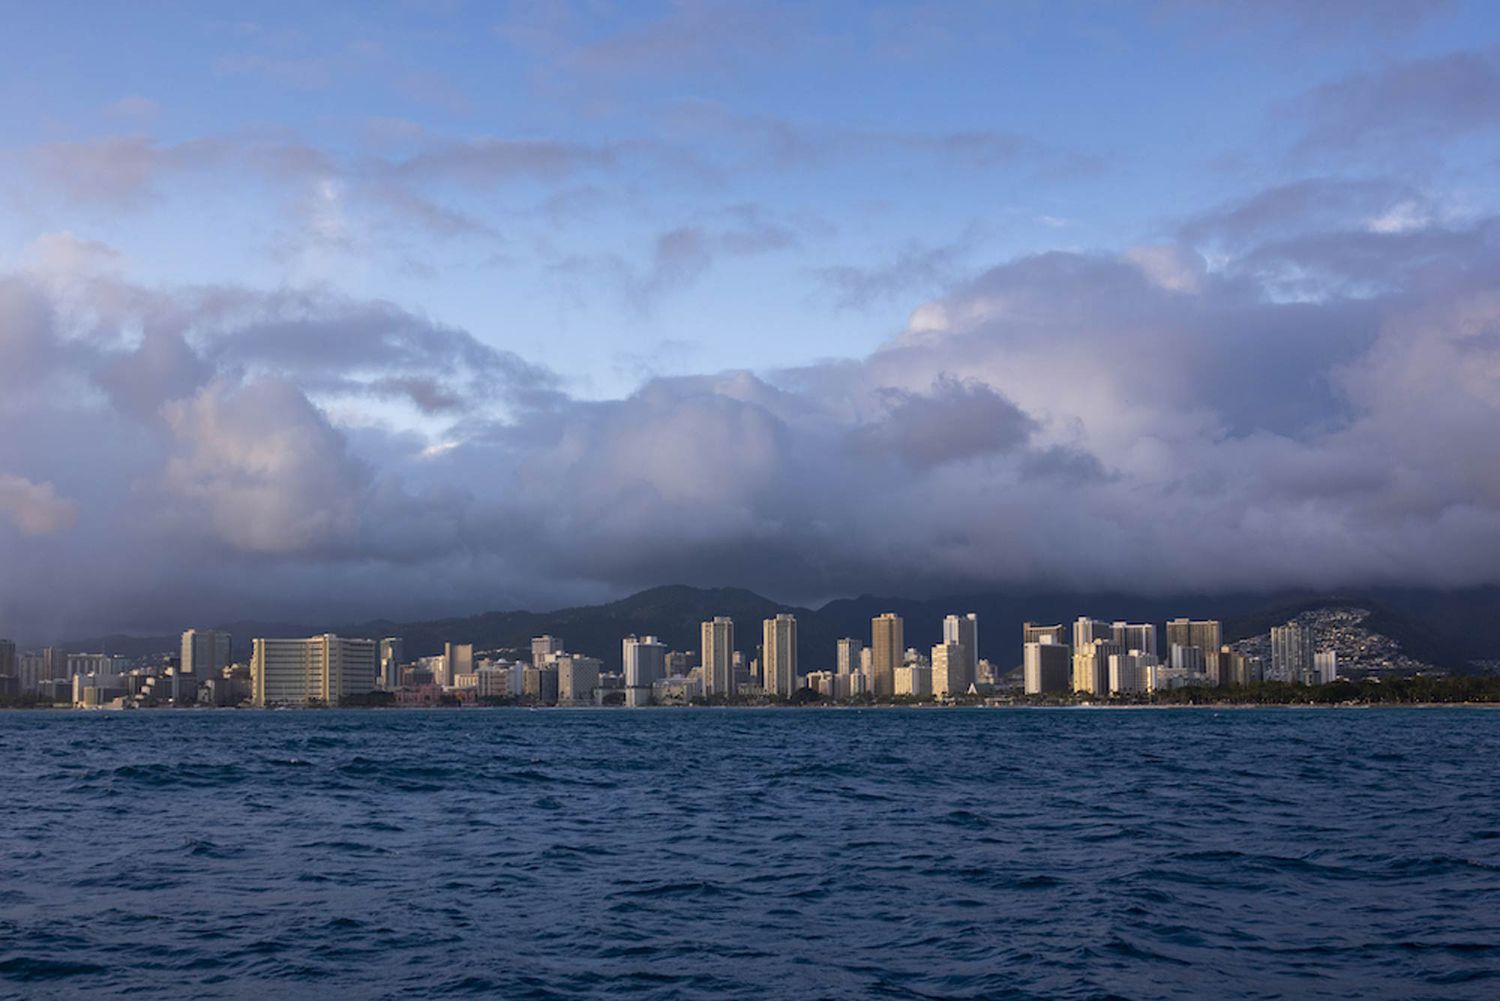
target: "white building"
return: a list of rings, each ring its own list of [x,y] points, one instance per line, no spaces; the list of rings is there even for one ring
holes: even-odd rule
[[[632,635],[625,638],[622,643],[622,660],[625,690],[625,705],[635,707],[649,705],[652,700],[652,688],[656,681],[666,676],[666,647],[656,636],[639,637]]]
[[[341,638],[331,633],[304,639],[254,639],[251,663],[252,700],[256,706],[301,705],[316,702],[333,705],[352,695],[364,695],[376,689],[377,647],[374,640]]]
[[[894,669],[894,695],[924,698],[932,696],[932,668],[914,662]]]
[[[1314,684],[1329,684],[1334,681],[1337,676],[1337,653],[1334,649],[1315,652],[1313,659],[1313,668]]]
[[[1109,655],[1109,694],[1114,695],[1144,694],[1152,691],[1152,670],[1159,665],[1156,655],[1133,648],[1127,653],[1114,653]]]
[[[864,646],[862,641],[856,638],[842,638],[837,641],[836,673],[843,675],[863,672],[864,668],[863,661]]]
[[[954,642],[947,642],[933,646],[931,653],[931,678],[932,694],[939,698],[951,698],[967,694],[975,679],[970,669],[969,652],[964,646]]]

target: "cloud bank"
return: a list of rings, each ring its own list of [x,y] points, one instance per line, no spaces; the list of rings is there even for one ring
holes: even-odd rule
[[[0,279],[0,617],[38,635],[107,628],[160,628],[246,616],[299,618],[397,616],[592,599],[663,581],[750,585],[792,601],[860,591],[953,592],[982,587],[1063,587],[1166,591],[1386,584],[1457,586],[1500,582],[1500,234],[1495,218],[1442,222],[1409,210],[1398,227],[1377,222],[1424,197],[1407,186],[1321,179],[1261,193],[1189,219],[1174,239],[1116,254],[1056,252],[1007,260],[914,310],[904,328],[870,356],[785,370],[651,379],[624,399],[586,400],[567,393],[563,378],[472,335],[387,304],[320,291],[137,287],[108,272],[109,249],[59,236],[38,247],[35,266]],[[414,424],[388,421],[391,406],[407,409]]]

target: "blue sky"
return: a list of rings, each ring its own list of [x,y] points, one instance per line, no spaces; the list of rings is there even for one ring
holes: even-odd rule
[[[0,41],[0,263],[14,311],[0,316],[0,355],[13,383],[0,397],[0,545],[45,575],[106,544],[120,563],[72,606],[0,592],[0,615],[129,627],[240,613],[286,614],[316,595],[330,614],[404,614],[603,597],[660,580],[752,584],[799,601],[868,589],[1054,585],[1213,589],[1373,582],[1484,583],[1480,557],[1500,544],[1495,486],[1418,455],[1368,482],[1366,455],[1400,455],[1403,421],[1387,411],[1431,365],[1461,383],[1490,362],[1428,341],[1471,322],[1491,274],[1500,138],[1500,17],[1489,3],[641,3],[14,5]],[[144,565],[165,582],[184,551],[255,569],[275,585],[120,590]],[[1163,540],[1184,517],[1202,518],[1225,572],[1177,561]],[[1427,432],[1464,439],[1495,415],[1484,383],[1449,417],[1423,416]],[[911,495],[856,510],[804,477],[837,474],[855,492],[898,481]],[[1282,545],[1312,547],[1317,559],[1241,558]],[[872,556],[871,538],[909,530],[909,545]],[[375,578],[417,581],[421,597],[369,584]],[[1107,539],[1061,562],[1062,540]],[[98,490],[101,468],[129,486]],[[171,524],[128,528],[165,509]],[[1389,545],[1361,544],[1376,524]]]
[[[1384,163],[1337,164],[1289,153],[1299,134],[1288,109],[1317,85],[1412,56],[1447,53],[1495,31],[1492,7],[1338,6],[1319,16],[1286,4],[1221,9],[1199,4],[545,4],[516,6],[419,3],[374,5],[48,5],[17,8],[0,49],[0,105],[13,160],[28,147],[134,138],[160,156],[203,141],[289,146],[317,163],[234,167],[234,154],[201,167],[100,166],[61,192],[23,170],[8,170],[7,186],[26,206],[6,216],[5,243],[18,249],[43,232],[68,231],[118,248],[127,274],[145,283],[330,284],[355,295],[387,298],[555,368],[581,395],[619,395],[649,373],[771,367],[868,352],[897,330],[914,304],[997,260],[1048,249],[1121,248],[1162,239],[1184,217],[1299,170],[1380,171]],[[422,208],[392,209],[393,193],[362,190],[382,168],[487,138],[569,146],[535,168],[457,167],[389,181]],[[1491,141],[1470,161],[1433,167],[1489,204]],[[704,236],[681,260],[655,257],[664,235],[689,229]]]

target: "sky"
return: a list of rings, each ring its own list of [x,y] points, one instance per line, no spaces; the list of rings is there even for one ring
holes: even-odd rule
[[[413,0],[354,4],[8,4],[0,55],[0,631],[33,642],[110,631],[155,632],[243,619],[321,622],[414,618],[600,601],[660,583],[750,587],[783,601],[1037,589],[1182,594],[1376,586],[1460,587],[1500,583],[1500,17],[1490,2],[1255,2],[475,3]]]

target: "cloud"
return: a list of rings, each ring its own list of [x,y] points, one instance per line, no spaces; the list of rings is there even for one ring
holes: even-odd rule
[[[51,534],[71,527],[77,520],[77,505],[70,499],[59,496],[52,483],[36,483],[19,476],[0,473],[0,516],[9,521],[24,534],[37,536]]]
[[[1402,205],[1431,205],[1424,191],[1384,184],[1346,189],[1323,183],[1266,190],[1193,218],[1176,239],[1117,252],[1056,252],[1005,259],[919,305],[902,331],[868,355],[783,370],[653,378],[619,400],[571,397],[556,376],[476,335],[384,303],[318,289],[136,288],[65,240],[50,269],[0,279],[0,469],[14,575],[0,576],[0,612],[57,633],[274,616],[329,618],[419,615],[594,598],[665,580],[754,586],[791,601],[861,591],[946,592],[1006,586],[1206,592],[1299,586],[1496,584],[1500,554],[1500,314],[1497,221],[1402,210],[1398,226],[1371,224]],[[728,209],[693,220],[661,250],[681,281],[719,255],[774,250],[779,216]]]
[[[1500,49],[1488,48],[1401,61],[1319,86],[1287,105],[1284,113],[1302,125],[1303,133],[1295,148],[1300,154],[1332,156],[1354,152],[1409,155],[1423,146],[1481,132],[1493,134],[1500,121]]]

